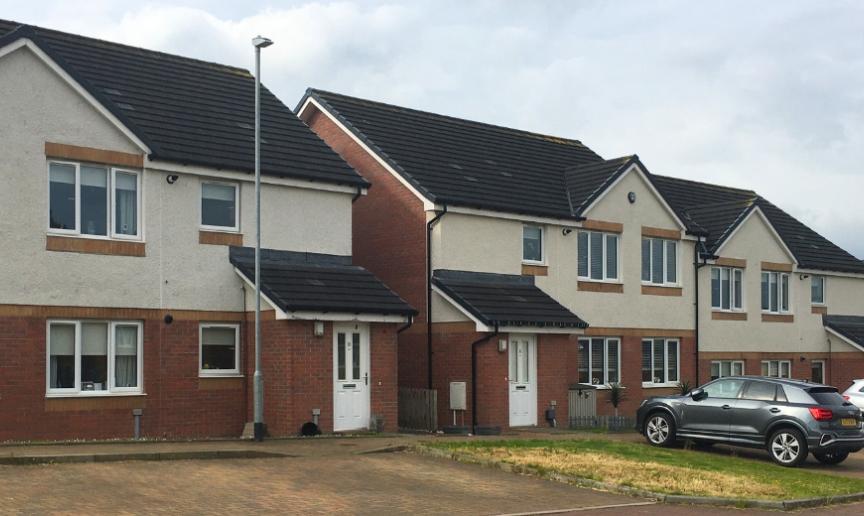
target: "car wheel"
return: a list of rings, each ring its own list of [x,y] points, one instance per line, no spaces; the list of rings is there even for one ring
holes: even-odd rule
[[[808,447],[806,441],[800,431],[790,428],[783,428],[773,433],[768,442],[767,450],[772,459],[776,463],[782,466],[789,467],[796,467],[805,461],[808,453]]]
[[[668,414],[660,412],[649,415],[645,425],[645,435],[649,443],[656,446],[669,447],[675,443],[675,427],[673,419]]]
[[[848,458],[850,452],[846,451],[823,451],[821,452],[814,452],[813,454],[816,459],[820,462],[827,465],[834,465],[839,464]]]

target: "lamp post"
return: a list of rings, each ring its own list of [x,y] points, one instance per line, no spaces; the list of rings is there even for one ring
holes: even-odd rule
[[[260,50],[272,45],[272,41],[259,35],[252,40],[255,51],[255,102],[254,141],[256,216],[255,278],[256,301],[255,306],[255,369],[253,382],[254,410],[254,441],[262,441],[264,436],[263,399],[263,377],[261,369],[261,299],[260,264],[261,240],[261,215],[260,204],[261,192],[260,169]]]

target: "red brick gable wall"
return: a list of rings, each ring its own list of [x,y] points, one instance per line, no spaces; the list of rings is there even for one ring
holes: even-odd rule
[[[414,322],[414,327],[399,336],[399,384],[408,387],[426,387],[426,346],[425,342],[426,298],[426,217],[422,202],[405,186],[329,118],[310,103],[301,117],[323,140],[372,185],[367,194],[354,201],[352,213],[352,250],[354,263],[363,266],[378,277],[420,312]]]

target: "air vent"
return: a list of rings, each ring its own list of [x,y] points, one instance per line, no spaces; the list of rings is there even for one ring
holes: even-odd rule
[[[326,285],[323,281],[315,279],[308,279],[307,282],[309,285],[321,287],[327,286]]]
[[[507,177],[513,177],[513,174],[510,173],[505,171],[500,172],[501,175]]]
[[[464,176],[463,176],[467,181],[474,182],[476,183],[480,181],[476,178],[472,176],[466,176],[468,175]]]
[[[455,163],[451,163],[449,166],[455,169],[462,170],[462,168],[459,164]]]
[[[521,296],[517,296],[513,295],[514,296],[508,296],[512,299],[511,300],[518,302],[527,302],[527,299]]]
[[[493,160],[489,159],[486,159],[485,162],[492,165],[497,165],[497,162]]]
[[[127,110],[134,111],[135,109],[132,105],[124,103],[117,103],[117,106],[122,109],[125,110]]]
[[[124,94],[118,90],[111,88],[103,88],[103,92],[110,95],[121,96]]]
[[[241,128],[246,129],[253,130],[254,128],[253,126],[247,123],[238,122],[236,125]]]

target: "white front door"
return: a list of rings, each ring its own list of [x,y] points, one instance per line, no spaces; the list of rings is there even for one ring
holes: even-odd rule
[[[509,423],[510,427],[519,426],[529,426],[537,424],[537,394],[536,339],[535,335],[511,335],[509,342]]]
[[[360,323],[334,323],[333,361],[334,365],[334,431],[368,429],[370,414],[369,364],[370,360],[369,330],[367,325]]]

